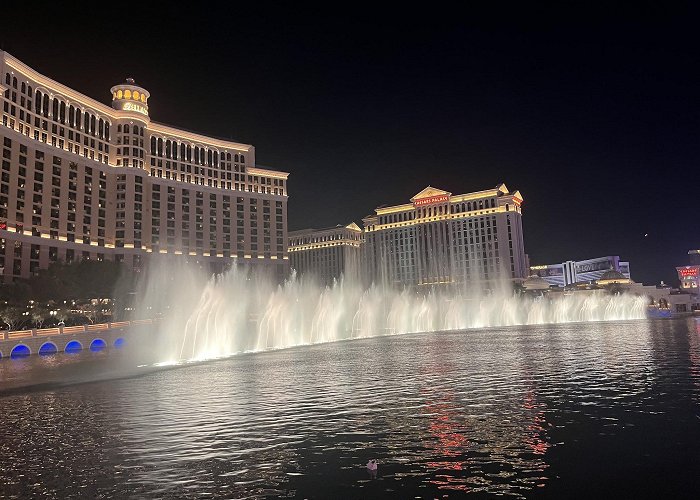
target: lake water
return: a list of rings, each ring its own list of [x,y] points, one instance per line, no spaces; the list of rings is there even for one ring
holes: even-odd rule
[[[446,498],[507,496],[534,498],[612,497],[697,498],[700,494],[700,324],[691,319],[557,325],[389,336],[235,356],[225,360],[167,369],[146,368],[131,349],[0,361],[0,498],[259,498]],[[379,462],[376,478],[364,466],[372,458]]]

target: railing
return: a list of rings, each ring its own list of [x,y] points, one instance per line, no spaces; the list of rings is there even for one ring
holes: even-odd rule
[[[10,340],[34,337],[40,337],[58,335],[74,335],[79,333],[118,329],[124,329],[133,326],[152,324],[156,320],[148,319],[114,322],[95,324],[89,324],[74,326],[62,326],[49,328],[18,330],[13,331],[5,330],[0,330],[0,340]]]

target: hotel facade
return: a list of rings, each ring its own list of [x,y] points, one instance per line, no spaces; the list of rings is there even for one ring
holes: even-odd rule
[[[332,284],[334,280],[338,280],[343,276],[348,279],[355,280],[360,279],[361,265],[361,255],[364,239],[362,230],[354,223],[345,226],[339,225],[335,227],[320,230],[310,229],[289,232],[289,248],[290,266],[297,272],[299,276],[312,275],[323,284]]]
[[[363,219],[365,238],[364,253],[364,272],[367,280],[387,285],[414,286],[448,285],[457,286],[480,283],[484,286],[501,279],[520,280],[527,277],[527,268],[523,240],[521,207],[523,199],[519,191],[510,192],[504,183],[492,189],[457,195],[429,186],[410,199],[410,203],[394,206],[377,208],[374,214]]]
[[[282,277],[287,274],[287,173],[256,166],[254,146],[216,139],[151,121],[149,114],[150,93],[130,79],[111,88],[111,107],[45,77],[7,53],[0,51],[0,94],[2,102],[0,204],[0,266],[3,282],[26,278],[56,261],[71,262],[81,259],[117,260],[138,271],[150,255],[184,256],[216,271],[232,263],[255,263]]]

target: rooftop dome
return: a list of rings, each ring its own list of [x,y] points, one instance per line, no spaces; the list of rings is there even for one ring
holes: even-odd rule
[[[624,276],[621,272],[612,269],[607,271],[602,275],[598,281],[622,281],[627,282],[630,280]]]
[[[612,269],[607,271],[606,271],[596,283],[598,286],[619,288],[622,285],[624,289],[631,284],[631,280],[618,271]]]
[[[527,290],[545,290],[550,288],[549,283],[541,277],[534,275],[526,279],[523,283],[523,287]]]

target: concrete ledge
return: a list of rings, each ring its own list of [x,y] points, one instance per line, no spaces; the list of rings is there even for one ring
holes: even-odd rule
[[[30,355],[38,354],[42,346],[60,352],[65,352],[68,347],[76,350],[89,349],[95,341],[101,340],[106,347],[113,347],[118,339],[126,339],[133,330],[142,328],[153,324],[154,320],[139,320],[131,322],[127,321],[121,322],[85,325],[14,331],[0,331],[0,358],[10,358],[14,350],[19,346],[25,346],[24,353],[28,349]]]

